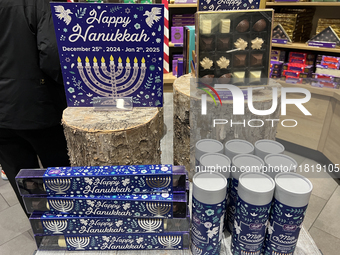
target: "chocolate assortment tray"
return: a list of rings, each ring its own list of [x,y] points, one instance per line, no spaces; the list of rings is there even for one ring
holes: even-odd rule
[[[213,78],[222,82],[237,85],[266,85],[269,75],[272,27],[273,10],[254,10],[207,12],[196,12],[197,47],[197,78]]]

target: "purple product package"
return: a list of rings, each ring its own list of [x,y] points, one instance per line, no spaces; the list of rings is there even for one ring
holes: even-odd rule
[[[183,60],[184,59],[178,61],[178,70],[177,77],[179,77],[183,75],[184,74],[183,71]]]
[[[183,44],[183,29],[185,28],[181,27],[171,27],[171,39],[172,43],[177,44],[175,43],[179,44]]]
[[[154,249],[161,250],[172,250],[189,249],[189,232],[187,231],[178,232],[156,233],[129,233],[116,235],[112,234],[101,235],[99,234],[88,235],[78,234],[53,235],[49,236],[35,235],[35,240],[39,250],[57,250],[80,251],[89,250],[93,251],[108,250],[150,250]]]
[[[193,18],[194,20],[195,16],[194,14],[173,14],[172,17],[172,19],[179,18]]]
[[[176,59],[175,58],[172,62],[172,69],[173,75],[177,77],[178,71],[178,60]]]
[[[107,196],[90,196],[86,197],[82,196],[59,196],[55,197],[41,196],[23,196],[23,200],[26,208],[27,213],[33,213],[33,211],[45,212],[49,211],[54,214],[76,214],[88,216],[115,217],[132,217],[149,218],[153,217],[164,218],[184,218],[187,214],[187,192],[183,193],[162,193],[140,194],[119,195]]]
[[[132,233],[139,233],[148,232],[161,233],[177,231],[188,231],[190,224],[190,217],[189,212],[186,218],[175,218],[171,219],[159,218],[144,218],[104,217],[87,217],[83,215],[64,215],[65,217],[49,213],[43,213],[34,212],[29,219],[31,224],[32,228],[34,234],[43,235],[78,234],[109,234]]]
[[[180,166],[164,165],[130,165],[126,166],[105,166],[71,167],[56,167],[45,170],[29,169],[22,169],[16,177],[17,186],[22,195],[29,194],[66,195],[109,195],[135,193],[170,192],[182,192],[186,190],[186,183],[187,176],[185,168]]]

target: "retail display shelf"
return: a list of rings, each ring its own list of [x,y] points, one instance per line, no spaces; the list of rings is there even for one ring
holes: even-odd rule
[[[168,73],[167,73],[163,75],[163,83],[166,84],[173,84],[173,82],[174,82],[176,78],[172,73],[172,72]]]
[[[298,43],[284,44],[272,43],[272,47],[284,48],[302,50],[316,51],[329,52],[336,53],[340,53],[340,48],[328,48],[316,47],[308,46],[307,44],[303,43]]]
[[[312,6],[323,7],[330,7],[328,6],[335,7],[340,7],[340,2],[267,2],[265,7],[285,6],[303,6],[307,7]]]
[[[340,100],[340,91],[339,89],[325,88],[314,87],[309,84],[297,84],[285,83],[287,82],[276,80],[284,87],[295,87],[304,88],[308,90],[313,94],[314,94],[331,97],[337,99],[339,102]]]
[[[191,4],[170,4],[168,5],[170,9],[171,8],[197,8],[197,4],[195,3]]]
[[[183,44],[175,44],[171,42],[169,42],[169,47],[183,47]]]

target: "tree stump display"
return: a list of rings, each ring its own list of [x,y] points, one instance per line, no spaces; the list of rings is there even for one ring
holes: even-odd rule
[[[63,113],[62,122],[67,143],[70,160],[72,166],[122,165],[153,164],[161,164],[161,158],[160,141],[163,135],[163,108],[135,108],[131,111],[96,111],[92,108],[88,107],[68,107]]]
[[[248,101],[244,99],[244,115],[233,115],[233,100],[223,100],[221,106],[217,99],[217,106],[207,94],[207,115],[201,115],[201,96],[205,91],[192,87],[191,90],[196,92],[190,94],[190,81],[191,75],[189,74],[176,79],[173,85],[174,99],[174,165],[184,165],[189,170],[189,178],[191,179],[194,172],[194,150],[195,143],[199,140],[208,138],[218,140],[224,144],[231,139],[244,139],[254,144],[257,140],[264,139],[275,140],[277,126],[279,122],[281,107],[281,85],[270,79],[269,85],[263,85],[264,89],[253,91],[253,105],[255,109],[260,110],[270,109],[273,103],[272,100],[273,95],[272,88],[277,86],[278,90],[277,96],[278,104],[276,109],[272,114],[263,116],[256,115],[250,112],[248,108]],[[213,128],[213,119],[223,119],[229,122],[223,125],[217,125]],[[247,122],[251,120],[250,125],[255,126],[260,126],[262,120],[264,125],[260,127],[250,127]],[[241,124],[230,125],[231,121],[234,123],[243,123],[245,120],[245,126]],[[196,85],[192,81],[191,87]],[[268,121],[269,119],[277,121]]]

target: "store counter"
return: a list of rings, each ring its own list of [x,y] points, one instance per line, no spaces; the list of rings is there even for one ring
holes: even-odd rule
[[[301,84],[291,84],[280,82],[283,87],[296,87],[308,89],[311,93],[311,100],[307,103],[303,104],[312,115],[313,116],[306,116],[294,105],[287,105],[287,115],[281,116],[281,120],[286,119],[295,119],[299,124],[294,128],[284,127],[280,124],[277,129],[277,134],[276,138],[316,151],[320,152],[334,164],[340,163],[340,91],[337,89],[319,88]],[[289,94],[286,98],[301,98],[305,95],[293,94]]]

